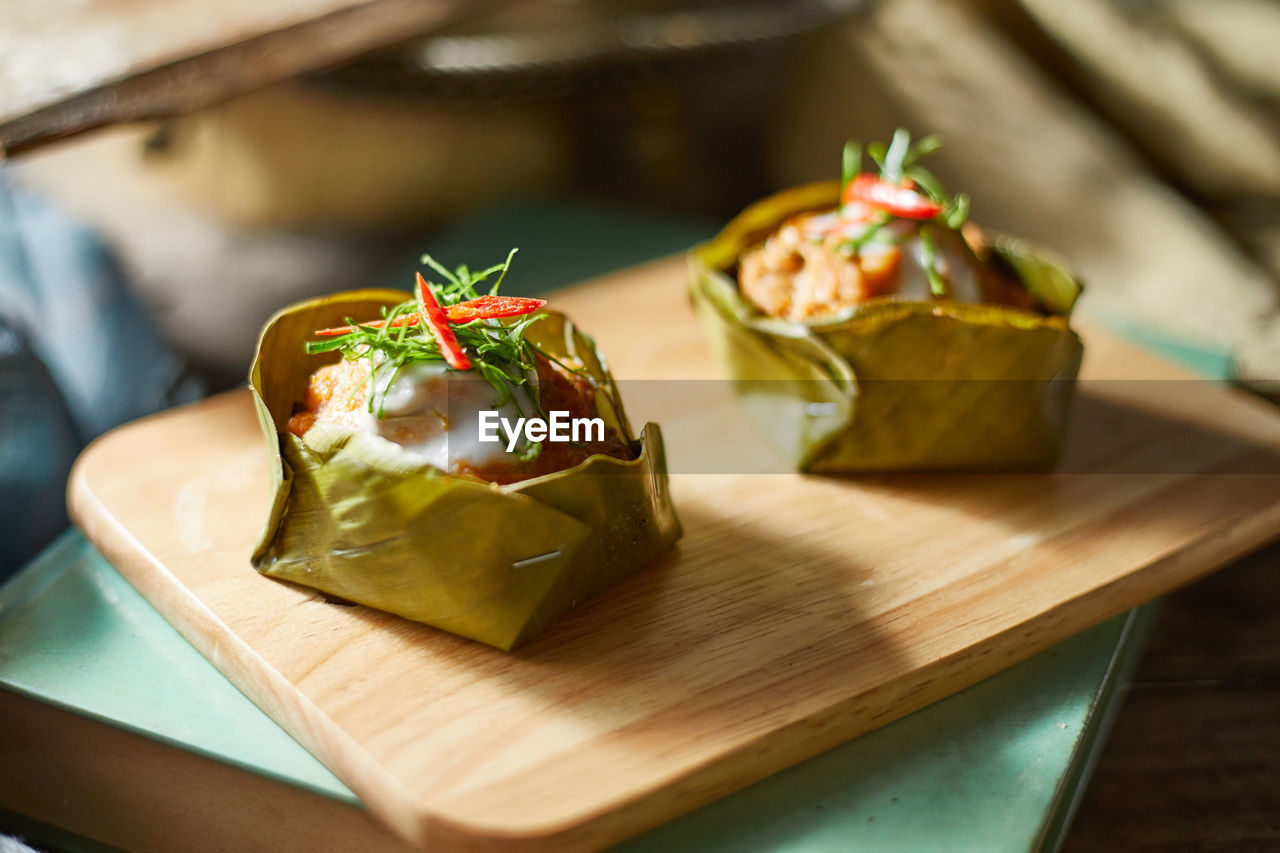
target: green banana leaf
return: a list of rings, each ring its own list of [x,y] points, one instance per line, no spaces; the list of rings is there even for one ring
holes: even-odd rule
[[[405,301],[407,293],[367,289],[306,301],[283,309],[264,326],[249,378],[270,461],[273,506],[251,560],[260,572],[434,626],[508,651],[526,642],[571,607],[659,557],[681,536],[681,528],[670,499],[661,433],[656,424],[648,423],[634,439],[613,382],[592,341],[555,311],[528,327],[527,338],[554,358],[579,360],[600,385],[596,398],[600,416],[630,442],[636,455],[630,462],[597,454],[573,468],[503,487],[410,461],[395,447],[373,435],[319,423],[302,440],[284,430],[312,372],[337,354],[304,355],[303,344],[319,329],[377,316],[380,308]]]
[[[985,258],[1017,275],[1035,298],[1053,312],[1046,316],[1004,306],[872,299],[845,316],[803,324],[765,315],[741,295],[735,277],[739,257],[791,217],[804,212],[835,208],[840,186],[829,181],[785,191],[748,207],[714,239],[690,252],[691,300],[717,360],[733,382],[739,401],[777,449],[797,470],[821,473],[921,470],[1045,470],[1055,464],[1084,348],[1067,321],[1082,288],[1055,259],[1017,239],[996,236]]]

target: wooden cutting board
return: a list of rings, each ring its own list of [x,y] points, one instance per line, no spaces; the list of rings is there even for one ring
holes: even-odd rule
[[[369,609],[329,604],[316,592],[259,577],[247,561],[267,509],[266,458],[248,394],[242,390],[128,425],[98,440],[79,460],[69,487],[75,521],[138,589],[241,689],[317,755],[405,839],[438,849],[590,849],[625,838],[976,682],[1088,626],[1212,570],[1280,534],[1280,416],[1268,406],[1216,384],[1197,380],[1098,333],[1088,334],[1085,372],[1066,460],[1057,475],[880,476],[854,479],[768,473],[770,456],[716,382],[643,382],[716,376],[685,300],[683,263],[669,260],[560,293],[554,302],[595,335],[622,380],[633,421],[661,417],[674,472],[671,488],[687,532],[674,554],[577,610],[530,646],[510,655]],[[754,473],[727,474],[728,450],[752,455]]]

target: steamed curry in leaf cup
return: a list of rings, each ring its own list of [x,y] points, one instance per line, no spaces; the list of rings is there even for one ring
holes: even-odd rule
[[[271,460],[273,505],[252,562],[260,572],[393,613],[507,650],[530,639],[571,607],[659,557],[681,534],[670,499],[661,432],[653,422],[634,434],[605,361],[592,340],[541,300],[499,296],[496,292],[512,261],[481,271],[449,270],[426,257],[440,283],[418,276],[414,294],[383,290],[353,291],[298,303],[277,313],[263,329],[249,379]]]
[[[781,454],[799,470],[820,473],[914,470],[1045,470],[1055,463],[1084,347],[1067,321],[1082,287],[1051,256],[1016,239],[984,232],[967,221],[969,199],[948,194],[919,161],[939,147],[933,136],[914,144],[903,130],[887,146],[872,144],[866,151],[878,170],[863,172],[864,152],[854,143],[845,146],[843,180],[792,188],[750,206],[713,240],[690,253],[692,303],[719,363],[734,383],[736,396]]]

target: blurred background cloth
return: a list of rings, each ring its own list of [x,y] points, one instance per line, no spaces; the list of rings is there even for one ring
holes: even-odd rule
[[[1088,0],[991,0],[964,4],[937,0],[889,0],[870,19],[826,36],[805,54],[803,80],[776,127],[778,185],[832,173],[832,151],[843,136],[884,138],[896,124],[941,134],[947,146],[934,165],[950,186],[971,192],[975,221],[1026,236],[1063,254],[1083,275],[1089,288],[1081,308],[1087,315],[1117,324],[1139,326],[1195,346],[1235,354],[1239,376],[1259,387],[1280,379],[1280,86],[1280,6],[1270,0],[1170,0],[1163,2]]]
[[[758,195],[802,180],[833,176],[844,139],[887,139],[896,126],[940,134],[947,145],[934,164],[953,189],[971,193],[976,221],[1033,239],[1063,254],[1086,278],[1085,314],[1236,356],[1240,378],[1263,390],[1280,376],[1280,5],[1272,0],[855,0],[785,3],[532,0],[513,4],[424,41],[162,124],[110,132],[25,157],[18,165],[28,183],[63,200],[118,245],[144,299],[195,360],[225,383],[242,370],[254,331],[273,307],[295,296],[364,283],[382,273],[389,235],[416,235],[475,209],[517,196],[562,194],[702,213],[722,219]]]
[[[751,200],[790,184],[837,175],[844,140],[887,140],[897,126],[945,140],[932,165],[951,189],[971,194],[975,221],[1049,246],[1080,271],[1088,287],[1080,312],[1098,323],[1233,357],[1240,381],[1280,397],[1280,4],[1271,0],[805,0],[772,3],[741,0],[521,1],[390,51],[168,120],[110,129],[23,154],[7,170],[29,196],[7,189],[0,215],[4,238],[0,309],[5,418],[0,424],[3,448],[44,447],[24,463],[20,509],[53,519],[70,451],[108,425],[172,402],[184,362],[217,389],[241,382],[259,326],[274,309],[306,295],[361,286],[406,286],[405,275],[432,234],[478,213],[547,199],[696,216],[721,223]],[[582,233],[562,234],[563,252],[581,252]],[[52,200],[86,227],[54,214],[36,195]],[[10,449],[0,462],[11,473],[23,452]],[[521,242],[517,226],[503,244]]]
[[[115,261],[97,237],[44,202],[9,186],[8,173],[0,170],[0,578],[7,576],[66,526],[64,485],[72,460],[85,443],[113,426],[200,395],[200,382],[183,374],[181,362],[167,347],[128,288]]]

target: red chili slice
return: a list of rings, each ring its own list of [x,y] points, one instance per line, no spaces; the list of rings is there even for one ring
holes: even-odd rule
[[[320,337],[328,337],[348,334],[355,331],[357,327],[349,326],[344,326],[317,330],[313,334]],[[417,326],[420,322],[420,317],[416,313],[397,316],[391,323],[392,328],[398,328],[404,326]],[[367,328],[380,329],[387,325],[387,320],[375,320],[358,324],[360,328]]]
[[[886,181],[872,173],[860,173],[845,189],[842,200],[845,205],[862,203],[902,218],[925,220],[932,219],[942,212],[942,206],[916,190],[913,183],[908,180],[899,186]]]
[[[419,305],[419,312],[423,322],[431,328],[439,344],[443,357],[449,366],[458,370],[470,370],[472,365],[449,325],[449,321],[424,278],[419,272],[416,276],[417,283],[416,292]]]
[[[486,295],[445,308],[445,313],[449,321],[456,324],[485,319],[496,319],[530,314],[546,304],[546,300],[533,298],[506,296]]]
[[[525,315],[534,312],[546,304],[546,300],[522,297],[496,296],[484,296],[450,306],[443,309],[446,317],[451,324],[459,324],[484,319],[495,319]],[[391,323],[391,327],[416,326],[422,321],[417,313],[398,316]],[[345,326],[315,331],[315,335],[322,337],[344,335],[355,331],[355,327]],[[375,320],[359,324],[363,328],[381,329],[388,324],[385,320]]]

